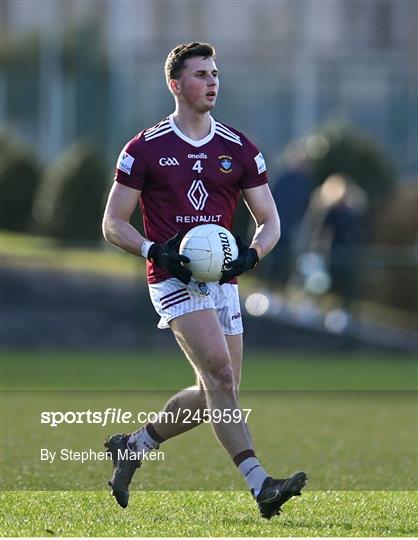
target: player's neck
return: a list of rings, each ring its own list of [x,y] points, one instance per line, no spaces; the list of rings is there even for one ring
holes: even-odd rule
[[[176,125],[181,132],[192,140],[200,140],[207,136],[211,130],[211,118],[209,112],[201,113],[188,110],[182,110],[181,108],[177,107],[172,116]]]

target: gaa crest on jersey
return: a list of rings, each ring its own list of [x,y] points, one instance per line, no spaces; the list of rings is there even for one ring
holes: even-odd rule
[[[199,291],[201,295],[208,296],[209,294],[209,289],[206,283],[204,282],[198,282],[197,285]]]
[[[222,155],[217,157],[220,161],[220,171],[224,173],[228,173],[232,172],[232,158],[231,156]]]

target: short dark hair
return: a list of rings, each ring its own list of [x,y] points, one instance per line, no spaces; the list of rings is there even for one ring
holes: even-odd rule
[[[207,43],[192,42],[185,44],[181,44],[176,47],[169,53],[165,62],[165,74],[167,82],[171,79],[178,79],[181,75],[186,60],[193,57],[201,57],[205,58],[212,57],[214,58],[216,54],[213,46]]]

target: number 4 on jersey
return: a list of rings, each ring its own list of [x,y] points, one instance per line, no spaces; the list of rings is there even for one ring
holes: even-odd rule
[[[201,160],[200,159],[196,161],[192,168],[192,170],[194,170],[198,172],[200,174],[203,170],[203,168],[201,164]]]

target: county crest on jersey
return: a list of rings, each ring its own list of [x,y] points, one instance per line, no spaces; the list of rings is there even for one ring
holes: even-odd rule
[[[201,140],[192,140],[180,131],[170,115],[158,124],[141,132],[125,145],[117,161],[115,181],[141,192],[140,205],[143,216],[145,235],[149,240],[160,243],[167,240],[179,231],[186,232],[198,224],[214,223],[231,230],[233,215],[241,191],[267,183],[266,165],[261,152],[242,133],[211,118],[211,129],[209,134]],[[154,284],[171,276],[163,269],[148,263],[148,281]]]

